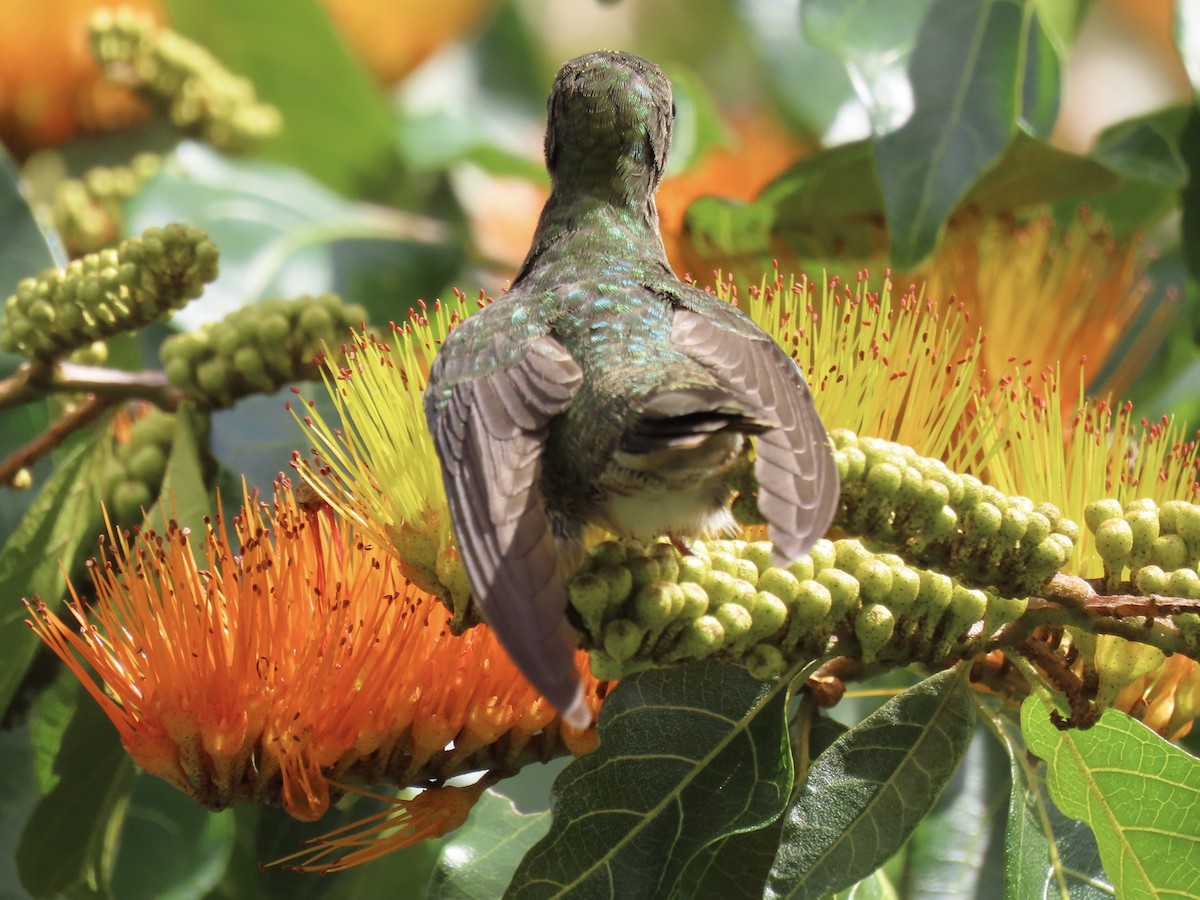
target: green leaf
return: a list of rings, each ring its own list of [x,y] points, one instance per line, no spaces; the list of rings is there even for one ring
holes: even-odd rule
[[[792,773],[785,718],[788,678],[769,683],[754,680],[742,669],[704,661],[684,668],[648,670],[622,680],[605,701],[599,723],[600,747],[569,766],[555,782],[551,832],[534,847],[519,866],[506,897],[575,896],[654,897],[668,894],[688,862],[715,838],[767,824],[780,813],[790,792]]]
[[[31,719],[31,742],[34,755],[34,775],[39,795],[47,794],[58,783],[54,769],[55,761],[62,744],[63,736],[73,718],[80,698],[78,678],[65,666],[58,665],[57,657],[52,657],[59,672],[51,685],[39,693]]]
[[[829,900],[900,900],[895,888],[884,872],[876,871],[847,889],[830,896]],[[921,895],[906,895],[910,896],[923,896]]]
[[[910,74],[915,98],[913,115],[902,128],[879,139],[874,149],[891,241],[891,260],[900,269],[913,269],[932,251],[947,217],[977,179],[1000,159],[1013,131],[1017,113],[1018,65],[1023,35],[1023,9],[1017,0],[936,0],[925,20],[913,56]]]
[[[428,893],[429,900],[488,900],[502,896],[522,858],[547,833],[552,815],[547,811],[535,814],[521,814],[509,798],[488,790],[475,805],[465,825],[454,833],[442,850]]]
[[[975,184],[964,199],[963,205],[988,213],[999,213],[1070,198],[1072,209],[1077,208],[1081,197],[1100,195],[1116,189],[1121,183],[1120,177],[1107,166],[1093,158],[1057,148],[1019,130],[1007,148],[1000,162]]]
[[[190,528],[196,536],[204,534],[204,520],[216,507],[204,482],[200,453],[197,420],[200,414],[192,403],[185,403],[177,410],[170,452],[164,474],[160,495],[161,502],[148,511],[147,525],[162,535],[166,532],[167,519],[174,519],[182,528]],[[194,552],[203,552],[199,540],[193,546]]]
[[[12,700],[38,645],[38,639],[25,623],[26,612],[19,600],[39,596],[54,608],[65,590],[64,569],[70,569],[83,547],[90,546],[101,528],[100,501],[109,449],[107,440],[94,439],[72,450],[41,490],[19,526],[0,552],[0,688],[0,709],[5,709]]]
[[[685,171],[699,162],[711,148],[727,142],[728,136],[715,103],[704,82],[694,71],[681,67],[671,67],[668,73],[672,84],[676,115],[666,173],[668,176]]]
[[[871,123],[871,130],[877,134],[887,133],[902,125],[913,111],[913,98],[907,70],[920,27],[933,0],[911,0],[905,3],[880,4],[861,0],[805,0],[800,9],[804,35],[810,43],[836,53],[844,64]]]
[[[261,98],[278,106],[283,117],[283,131],[260,147],[263,154],[300,168],[345,195],[360,196],[371,180],[396,176],[397,156],[393,139],[393,119],[387,101],[335,31],[324,9],[314,0],[259,0],[249,3],[232,0],[212,0],[201,5],[187,0],[166,0],[172,27],[208,47],[230,70],[251,80]]]
[[[1084,17],[1091,5],[1091,0],[1032,0],[1032,7],[1036,12],[1044,30],[1060,59],[1067,58]]]
[[[897,696],[845,734],[814,762],[796,801],[787,812],[781,845],[768,886],[769,897],[818,898],[849,886],[871,874],[901,847],[935,803],[966,753],[974,727],[974,708],[965,678],[954,670],[940,673]]]
[[[61,267],[67,265],[67,256],[56,233],[41,226],[26,198],[19,171],[13,161],[0,145],[0,235],[4,236],[0,243],[0,296],[7,297],[22,278],[32,276],[49,267]]]
[[[997,718],[995,731],[1008,753],[1011,773],[1011,788],[1005,837],[1005,897],[1009,900],[1024,900],[1029,897],[1058,897],[1062,900],[1101,900],[1112,897],[1112,888],[1107,884],[1093,834],[1084,823],[1065,817],[1053,803],[1046,789],[1044,763],[1031,758],[1018,729],[1005,718]]]
[[[905,896],[948,899],[988,896],[984,870],[987,860],[987,849],[993,837],[993,822],[1007,803],[1010,787],[1005,756],[994,740],[982,730],[976,730],[965,758],[934,809],[920,824],[910,838],[905,854],[903,889]]]
[[[24,895],[12,889],[19,881],[13,850],[18,844],[24,825],[39,800],[34,773],[35,766],[30,727],[26,724],[15,728],[0,729],[0,849],[0,896],[8,900],[20,900]]]
[[[1036,5],[1026,12],[1029,18],[1026,28],[1024,67],[1021,79],[1021,96],[1019,123],[1029,133],[1043,139],[1049,139],[1057,120],[1060,102],[1062,81],[1061,58],[1051,38],[1046,32]]]
[[[778,851],[783,825],[781,817],[758,829],[724,837],[706,847],[692,859],[675,886],[674,897],[690,900],[760,900],[774,859]]]
[[[1109,708],[1095,727],[1087,730],[1059,731],[1048,718],[1054,706],[1036,694],[1022,704],[1021,725],[1030,749],[1047,762],[1049,792],[1063,813],[1088,823],[1095,834],[1105,869],[1118,896],[1130,900],[1143,897],[1196,896],[1200,891],[1200,817],[1191,813],[1200,808],[1200,762],[1125,714]]]
[[[53,897],[79,888],[106,895],[114,859],[116,838],[136,772],[109,719],[80,685],[78,689],[81,698],[64,738],[54,767],[59,782],[37,805],[25,828],[16,853],[22,884],[37,897]]]
[[[127,206],[127,226],[131,232],[182,220],[204,229],[221,250],[220,276],[205,291],[203,302],[189,305],[175,317],[185,329],[221,319],[230,312],[266,297],[335,292],[348,302],[362,302],[376,321],[400,320],[407,311],[404,305],[439,292],[458,269],[463,251],[440,222],[347,201],[299,171],[272,163],[230,159],[196,143],[183,143],[157,176]]]
[[[153,776],[141,772],[136,778],[124,817],[111,882],[115,897],[153,897],[159,900],[182,900],[204,896],[220,881],[233,850],[236,826],[232,811],[210,812],[172,786]]]
[[[1181,239],[1183,254],[1188,272],[1194,282],[1200,279],[1200,177],[1193,177],[1180,192],[1179,201],[1181,209]],[[1191,172],[1200,172],[1200,109],[1193,107],[1189,113],[1181,131],[1178,149]]]
[[[853,86],[842,62],[834,53],[803,38],[797,15],[797,3],[774,0],[736,0],[737,14],[749,36],[747,51],[758,56],[757,70],[764,78],[783,115],[801,132],[818,136],[836,131],[829,142],[836,143],[863,137],[869,131],[866,114],[856,96]],[[852,126],[846,128],[843,120],[852,120]]]

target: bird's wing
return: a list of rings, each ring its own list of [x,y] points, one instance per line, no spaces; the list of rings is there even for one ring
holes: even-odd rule
[[[762,419],[773,419],[780,424],[758,435],[754,469],[758,487],[758,508],[767,521],[773,547],[772,562],[787,565],[805,552],[827,531],[836,510],[839,496],[838,475],[827,436],[799,367],[776,342],[731,306],[721,303],[731,316],[722,311],[716,316],[686,307],[675,308],[671,338],[675,347],[706,367],[734,398],[761,411]]]
[[[579,365],[556,339],[546,334],[527,343],[524,353],[506,366],[478,368],[470,377],[448,383],[435,360],[425,408],[439,457],[456,541],[478,606],[517,666],[572,724],[584,726],[590,722],[574,661],[575,638],[565,616],[566,590],[557,574],[557,551],[539,490],[540,460],[551,419],[567,409],[583,378]],[[462,372],[460,366],[448,356],[445,367]]]

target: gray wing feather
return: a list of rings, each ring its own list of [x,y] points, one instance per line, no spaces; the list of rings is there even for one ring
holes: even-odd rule
[[[435,361],[427,401],[427,416],[439,458],[458,547],[479,608],[518,668],[574,724],[588,724],[574,658],[574,636],[566,617],[566,591],[557,572],[558,557],[550,525],[539,493],[540,459],[551,420],[567,409],[582,380],[582,370],[557,340],[546,335],[530,342],[526,354],[505,367],[491,369],[443,388],[443,373]]]
[[[805,552],[827,531],[836,510],[839,496],[838,476],[827,436],[798,366],[766,333],[746,328],[746,319],[736,331],[704,314],[687,308],[675,309],[671,341],[680,350],[706,367],[737,400],[760,410],[764,419],[774,418],[780,425],[757,436],[755,467],[759,509],[767,521],[773,548],[772,563],[787,565]]]

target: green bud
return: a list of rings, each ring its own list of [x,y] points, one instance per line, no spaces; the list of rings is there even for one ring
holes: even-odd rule
[[[998,536],[1006,545],[1014,545],[1024,537],[1029,524],[1029,514],[1014,505],[1010,505],[1003,513]]]
[[[812,578],[815,573],[815,569],[812,557],[808,554],[804,554],[789,566],[787,570],[797,581],[804,581]]]
[[[667,582],[656,582],[641,586],[633,598],[632,618],[644,628],[648,635],[653,639],[671,622],[684,606],[684,595],[678,584]]]
[[[738,603],[731,602],[718,605],[713,614],[723,627],[725,634],[725,641],[727,646],[735,646],[747,635],[751,628],[753,623],[751,612]]]
[[[680,635],[675,647],[667,656],[668,661],[704,658],[722,649],[725,643],[725,630],[720,620],[713,615],[703,615],[690,622],[680,631]]]
[[[856,579],[848,573],[836,568],[829,568],[818,573],[816,580],[828,589],[832,598],[831,619],[835,621],[842,619],[858,603],[860,587]]]
[[[1133,581],[1139,594],[1146,595],[1152,594],[1165,595],[1167,591],[1168,578],[1165,572],[1158,565],[1147,565],[1138,569],[1134,576]]]
[[[1024,534],[1021,540],[1031,545],[1039,543],[1047,538],[1052,531],[1053,527],[1050,520],[1043,514],[1036,511],[1028,515],[1028,523]]]
[[[127,481],[117,485],[112,496],[112,507],[117,521],[129,524],[135,524],[141,521],[144,509],[149,508],[154,499],[150,489],[142,481]]]
[[[1192,548],[1200,548],[1200,506],[1191,503],[1187,503],[1177,510],[1175,520],[1176,530]]]
[[[738,578],[738,571],[739,573],[738,560],[733,554],[723,551],[711,552],[710,558],[712,570],[722,572]]]
[[[626,566],[631,573],[633,589],[636,590],[660,580],[660,570],[657,562],[644,555],[635,555],[626,559]]]
[[[789,571],[777,568],[769,568],[760,577],[756,586],[761,591],[765,591],[773,594],[789,605],[794,602],[799,590],[800,580]]]
[[[622,565],[609,565],[594,570],[595,573],[604,579],[609,591],[609,607],[617,607],[623,604],[629,597],[633,590],[632,577],[628,568]]]
[[[709,607],[709,597],[701,585],[695,582],[684,582],[679,585],[682,595],[683,605],[678,614],[679,619],[686,620],[695,619],[705,614]]]
[[[591,671],[594,677],[602,681],[612,681],[622,679],[626,674],[625,666],[601,650],[592,650],[589,654],[589,662]]]
[[[977,541],[982,542],[990,541],[997,536],[1003,521],[1003,515],[1000,509],[992,503],[984,501],[979,503],[970,511],[966,522],[969,535]]]
[[[1194,569],[1181,567],[1170,573],[1167,580],[1166,593],[1171,596],[1192,599],[1200,599],[1200,577]]]
[[[615,619],[605,624],[603,632],[603,646],[606,653],[618,662],[624,662],[634,657],[637,653],[645,636],[643,629],[633,621],[626,619]]]
[[[740,555],[742,559],[754,565],[756,570],[755,579],[762,573],[768,570],[771,566],[772,544],[767,541],[747,542]]]
[[[854,620],[854,631],[861,647],[863,663],[869,665],[874,663],[880,651],[888,644],[894,634],[895,620],[891,610],[879,603],[870,603],[863,606],[857,613]]]
[[[989,595],[987,599],[987,608],[984,619],[984,636],[991,636],[1003,625],[1016,620],[1025,613],[1028,607],[1028,598],[1012,598]]]
[[[576,575],[567,582],[568,598],[570,605],[580,614],[589,633],[597,635],[607,615],[610,600],[608,583],[602,576],[594,572]]]
[[[1118,573],[1129,561],[1134,542],[1132,526],[1123,518],[1108,518],[1100,523],[1094,532],[1097,551],[1107,566]]]
[[[1188,564],[1188,550],[1184,540],[1179,534],[1161,534],[1154,543],[1151,550],[1151,561],[1167,572],[1182,568]]]
[[[1127,510],[1125,517],[1132,529],[1133,543],[1131,549],[1132,556],[1136,557],[1147,556],[1150,552],[1159,535],[1159,523],[1157,512],[1140,508]]]
[[[734,597],[736,579],[727,572],[715,569],[706,574],[704,579],[701,583],[709,598],[710,609],[714,609],[731,601]]]
[[[847,572],[854,572],[860,564],[868,559],[872,558],[872,554],[865,548],[861,542],[855,539],[842,539],[834,542],[836,566]]]
[[[1127,516],[1131,512],[1146,512],[1153,513],[1157,518],[1158,510],[1157,502],[1150,498],[1140,498],[1128,502],[1125,506],[1125,512]]]
[[[145,444],[135,449],[127,464],[127,469],[130,474],[143,483],[153,488],[160,486],[166,469],[167,461],[166,455],[160,446],[153,444]]]
[[[754,605],[751,611],[752,619],[752,625],[746,637],[746,642],[751,643],[770,638],[783,628],[788,616],[788,605],[781,599],[768,591],[759,591],[756,595]]]
[[[893,579],[890,567],[881,560],[868,557],[860,562],[853,571],[854,577],[859,584],[862,597],[864,604],[883,603],[891,592]]]
[[[705,557],[695,556],[688,556],[679,558],[678,567],[678,579],[679,583],[689,582],[702,583],[706,575],[710,570],[710,563]]]
[[[898,619],[907,618],[915,603],[920,590],[921,583],[919,574],[911,568],[905,567],[892,568],[892,584],[890,593],[884,602],[893,612]]]
[[[787,667],[786,660],[778,648],[765,644],[759,644],[752,648],[746,659],[745,665],[748,672],[754,679],[766,681],[777,677],[785,671]]]
[[[828,631],[833,600],[831,593],[820,581],[808,580],[800,583],[796,600],[791,606],[791,620],[786,641],[787,646],[793,646],[803,637],[823,626],[822,631]]]
[[[836,551],[832,541],[822,538],[817,541],[809,551],[809,556],[812,561],[815,573],[834,565],[836,560]]]
[[[866,501],[873,506],[883,506],[892,505],[901,486],[903,475],[900,468],[890,463],[881,463],[872,467],[868,472],[866,478]]]

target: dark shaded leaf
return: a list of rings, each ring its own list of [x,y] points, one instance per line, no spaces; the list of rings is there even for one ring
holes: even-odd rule
[[[936,0],[923,24],[910,69],[914,98],[914,114],[902,128],[877,140],[874,151],[890,235],[892,262],[900,269],[913,269],[931,252],[950,213],[980,176],[999,160],[1013,132],[1017,113],[1018,64],[1024,35],[1022,5],[1014,0]]]
[[[1060,104],[1062,83],[1061,60],[1052,40],[1045,30],[1036,4],[1029,12],[1030,19],[1026,34],[1025,65],[1021,80],[1019,123],[1029,133],[1043,139],[1049,139],[1056,122]]]
[[[1092,729],[1059,731],[1048,718],[1054,706],[1036,694],[1022,704],[1021,727],[1031,750],[1047,761],[1047,785],[1054,802],[1065,814],[1083,820],[1093,829],[1106,871],[1119,898],[1200,895],[1200,818],[1183,811],[1200,809],[1200,762],[1124,713],[1109,708]]]
[[[428,893],[429,900],[488,900],[501,896],[509,884],[521,859],[546,833],[552,817],[548,811],[534,814],[521,814],[508,798],[489,790],[476,803],[465,825],[454,833],[443,848]]]
[[[86,885],[94,892],[107,893],[115,855],[115,838],[135,776],[134,766],[122,746],[115,729],[100,707],[79,686],[77,710],[66,730],[54,768],[58,783],[37,805],[24,830],[16,855],[22,883],[36,897],[52,897]]]
[[[965,678],[952,670],[933,676],[896,697],[846,733],[815,761],[797,798],[786,815],[783,838],[768,887],[768,897],[817,898],[849,886],[871,874],[897,851],[929,811],[966,754],[974,725],[974,708]]]
[[[792,771],[785,719],[787,679],[769,683],[756,681],[740,668],[704,662],[682,668],[649,670],[624,679],[605,701],[599,724],[601,747],[573,763],[555,782],[551,831],[522,861],[506,896],[519,898],[553,896],[657,897],[668,894],[690,860],[714,839],[768,823],[780,813],[790,792]]]
[[[25,622],[27,613],[20,599],[38,596],[55,608],[65,589],[63,570],[71,567],[83,548],[92,546],[101,527],[100,502],[109,447],[107,440],[95,439],[76,448],[61,462],[57,470],[42,488],[17,529],[0,552],[0,709],[7,708],[32,659],[39,641]]]

